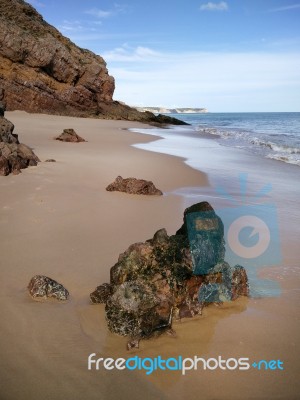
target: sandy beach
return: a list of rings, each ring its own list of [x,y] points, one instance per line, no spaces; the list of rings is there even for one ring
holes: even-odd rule
[[[202,173],[185,164],[181,158],[131,147],[136,143],[154,142],[155,137],[127,131],[131,128],[146,128],[142,123],[63,117],[13,111],[5,113],[5,117],[13,122],[20,141],[32,147],[41,161],[37,167],[30,167],[17,176],[0,177],[0,229],[1,323],[0,400],[31,399],[60,400],[173,399],[235,400],[266,399],[297,400],[300,390],[299,375],[299,251],[298,247],[299,227],[293,224],[295,214],[287,199],[288,216],[282,226],[283,265],[262,271],[262,275],[280,282],[282,295],[275,298],[241,298],[234,302],[205,308],[203,316],[173,324],[177,338],[163,335],[159,338],[141,342],[139,350],[126,351],[126,339],[110,333],[106,326],[104,305],[90,305],[89,295],[97,285],[109,281],[109,270],[119,256],[130,244],[151,238],[157,230],[164,227],[172,235],[181,225],[184,208],[196,201],[183,193],[190,188],[199,188],[203,200],[211,201],[212,195],[211,183],[217,178],[237,192],[225,169],[220,175],[208,161]],[[87,371],[87,359],[90,353],[96,353],[100,357],[127,357],[134,355],[141,357],[216,357],[231,358],[248,357],[252,360],[283,360],[285,370],[213,371],[190,371],[183,377],[179,371],[156,371],[149,376],[143,371]],[[63,284],[70,291],[70,300],[66,303],[36,302],[31,299],[26,288],[32,276],[37,274],[47,275]],[[165,196],[147,197],[108,192],[104,189],[119,175],[152,180]],[[63,143],[52,140],[66,128],[72,128],[88,142],[82,143]],[[219,153],[220,160],[231,151],[229,169],[230,173],[241,162],[246,170],[252,161],[229,149],[222,149]],[[268,160],[282,170],[290,167]],[[280,204],[279,219],[283,219],[284,204]],[[44,161],[53,158],[56,162],[50,163]],[[279,172],[277,183],[282,178]]]

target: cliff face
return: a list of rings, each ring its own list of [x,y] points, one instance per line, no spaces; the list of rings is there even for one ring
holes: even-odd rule
[[[0,101],[4,101],[7,110],[24,110],[28,112],[33,112],[80,116],[98,116],[104,118],[111,118],[147,121],[154,117],[149,114],[141,113],[123,104],[113,101],[113,94],[115,86],[114,78],[108,74],[105,61],[100,57],[89,51],[78,47],[56,29],[43,20],[42,16],[31,6],[22,0],[0,0]]]
[[[20,109],[30,112],[48,112],[62,114],[77,115],[81,113],[99,114],[99,105],[103,102],[111,102],[114,89],[114,78],[108,75],[105,61],[100,57],[87,50],[80,49],[69,40],[63,36],[53,27],[44,21],[33,7],[21,0],[0,0],[0,85],[4,90],[4,98],[7,110]]]

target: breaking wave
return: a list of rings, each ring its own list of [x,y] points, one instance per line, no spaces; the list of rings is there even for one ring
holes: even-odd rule
[[[282,134],[260,134],[259,138],[257,132],[246,131],[237,129],[227,130],[221,128],[217,128],[204,126],[196,126],[195,129],[200,135],[213,135],[219,137],[221,140],[221,144],[245,149],[262,155],[267,158],[277,160],[283,162],[300,166],[300,138],[294,135]],[[296,142],[295,145],[291,145],[291,142]]]

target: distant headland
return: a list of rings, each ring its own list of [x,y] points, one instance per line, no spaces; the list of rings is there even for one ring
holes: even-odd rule
[[[148,111],[153,113],[172,114],[184,114],[203,113],[208,113],[208,110],[205,108],[187,108],[189,107],[183,108],[175,108],[155,107],[135,107],[138,111],[143,112]]]

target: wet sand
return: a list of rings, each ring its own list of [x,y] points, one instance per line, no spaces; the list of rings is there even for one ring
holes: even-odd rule
[[[110,333],[107,329],[103,305],[89,305],[89,294],[98,285],[109,280],[109,270],[119,256],[130,244],[150,238],[158,229],[165,227],[171,235],[181,226],[184,207],[194,202],[192,198],[175,193],[182,188],[200,188],[202,195],[211,201],[210,172],[201,173],[184,164],[182,159],[134,148],[132,144],[152,141],[156,139],[123,129],[142,126],[133,122],[96,120],[29,114],[22,112],[7,112],[5,117],[13,122],[22,142],[32,147],[42,161],[53,157],[57,163],[41,163],[24,171],[18,176],[0,177],[1,326],[0,341],[1,356],[0,367],[1,380],[0,397],[6,400],[27,399],[99,400],[132,399],[297,399],[300,390],[298,376],[300,364],[298,355],[299,323],[299,273],[296,240],[290,240],[284,227],[282,240],[284,252],[283,265],[262,272],[281,283],[282,294],[279,298],[243,299],[219,307],[211,306],[205,309],[203,316],[173,324],[177,338],[166,336],[141,342],[140,349],[126,352],[126,339]],[[87,359],[91,352],[100,357],[178,357],[249,357],[252,361],[280,359],[284,362],[284,371],[221,371],[190,371],[183,377],[179,371],[155,371],[149,376],[143,371],[108,370],[87,371]],[[26,286],[34,274],[44,274],[64,284],[72,295],[67,303],[35,302],[29,297]],[[145,197],[106,192],[104,188],[118,176],[151,179],[166,195],[159,197]],[[74,128],[78,134],[86,139],[87,143],[63,143],[53,140],[65,128]]]

